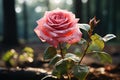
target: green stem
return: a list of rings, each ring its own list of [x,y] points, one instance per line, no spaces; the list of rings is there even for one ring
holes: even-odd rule
[[[91,28],[89,32],[88,33],[89,38],[87,42],[87,47],[86,47],[82,56],[81,59],[78,64],[81,64],[82,61],[85,56],[90,43],[91,39],[90,39],[92,35],[94,29]]]
[[[82,61],[86,54],[87,50],[89,46],[89,40],[87,43],[87,47],[85,49],[80,61],[79,62],[80,65]]]
[[[62,45],[63,44],[59,43],[60,54],[62,58],[63,60],[64,58],[64,57]],[[72,74],[68,73],[67,72],[68,80],[71,80],[71,75]]]
[[[64,56],[62,50],[63,52],[62,47],[61,42],[60,44],[59,42],[60,54],[61,56],[64,60]]]

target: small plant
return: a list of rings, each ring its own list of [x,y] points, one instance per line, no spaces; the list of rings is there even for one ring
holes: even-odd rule
[[[10,49],[12,50],[8,50],[2,57],[3,62],[4,61],[7,67],[9,67],[13,66],[13,67],[17,66],[17,60],[18,54],[14,49]]]
[[[33,62],[34,54],[34,50],[30,47],[26,47],[21,51],[23,52],[19,54],[18,51],[17,53],[15,49],[8,50],[2,57],[2,60],[5,62],[7,67],[17,67],[19,63],[20,65],[25,63],[26,62]]]
[[[30,47],[26,47],[22,50],[22,54],[19,55],[19,63],[22,64],[25,62],[33,62],[34,54],[34,50]]]
[[[50,60],[49,66],[50,65],[52,65],[53,66],[52,75],[51,77],[57,77],[58,79],[65,78],[67,75],[67,79],[69,80],[73,77],[77,78],[79,80],[85,80],[87,75],[89,72],[89,67],[86,65],[81,63],[83,59],[87,54],[91,54],[99,58],[103,64],[104,63],[106,62],[111,63],[112,61],[112,60],[111,56],[107,53],[103,51],[105,43],[111,39],[115,38],[116,36],[112,34],[108,34],[104,37],[102,37],[99,35],[95,33],[93,33],[93,31],[96,25],[98,24],[99,20],[96,20],[96,17],[95,17],[89,21],[89,24],[79,24],[78,21],[80,19],[75,18],[75,15],[72,13],[65,10],[57,9],[56,9],[52,11],[47,11],[44,16],[44,17],[37,21],[38,25],[34,30],[38,37],[44,42],[47,42],[52,45],[46,49],[44,53],[44,59],[46,60]],[[76,49],[74,53],[69,53],[68,50],[73,44],[77,44],[81,47]],[[84,30],[87,37],[85,38],[86,39],[82,38],[83,32],[82,34],[81,30]],[[45,79],[50,76],[47,76],[42,79],[43,80]]]

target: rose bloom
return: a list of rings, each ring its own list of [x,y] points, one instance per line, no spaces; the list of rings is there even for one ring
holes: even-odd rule
[[[75,18],[75,15],[71,12],[67,12],[69,11],[58,9],[54,9],[56,10],[50,11],[45,12],[44,17],[43,17],[37,21],[38,26],[34,29],[34,30],[37,35],[42,41],[46,41],[47,42],[55,47],[57,47],[59,43],[63,43],[65,42],[71,44],[75,43],[81,40],[82,33],[81,32],[78,26],[77,27],[78,21],[80,19]]]

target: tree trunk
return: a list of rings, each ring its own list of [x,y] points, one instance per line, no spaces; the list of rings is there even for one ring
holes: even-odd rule
[[[88,0],[87,5],[87,22],[89,22],[91,14],[90,2],[89,0]]]
[[[82,4],[81,0],[74,0],[75,13],[76,17],[81,19],[78,21],[82,22],[83,18],[82,20]]]
[[[24,25],[24,38],[27,42],[28,38],[28,19],[27,12],[27,8],[26,1],[24,1],[23,6],[23,13]]]
[[[15,4],[14,0],[3,0],[3,9],[4,15],[3,16],[4,22],[3,26],[4,24],[3,31],[3,44],[10,45],[14,45],[18,44],[17,32],[16,19],[15,8]]]

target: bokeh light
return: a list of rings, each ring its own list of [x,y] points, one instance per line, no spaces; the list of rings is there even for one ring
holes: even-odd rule
[[[72,5],[73,1],[71,0],[66,0],[66,4],[71,5]]]
[[[87,3],[89,1],[87,0],[81,0],[82,3]]]
[[[35,8],[35,12],[38,13],[42,11],[42,7],[40,6],[38,6]]]
[[[20,13],[22,11],[21,7],[16,7],[15,9],[16,13]]]

